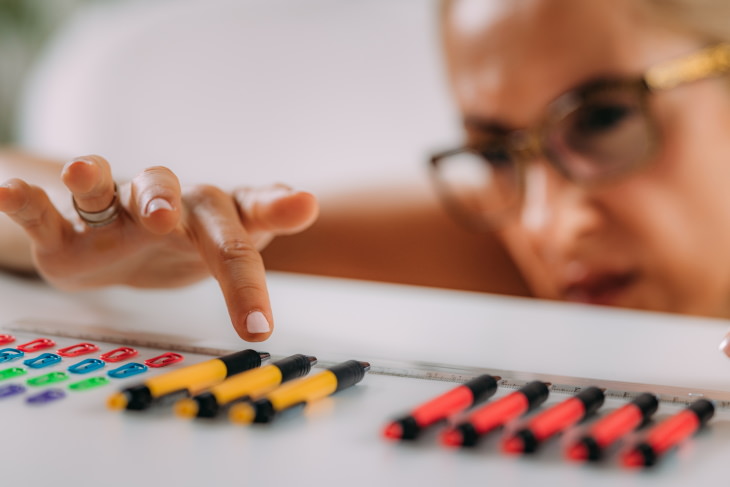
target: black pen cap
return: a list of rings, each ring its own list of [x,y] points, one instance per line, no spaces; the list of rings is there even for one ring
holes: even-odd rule
[[[600,388],[593,386],[581,390],[575,397],[583,403],[585,408],[584,417],[585,417],[594,413],[603,405],[605,398],[603,391]]]
[[[328,368],[328,370],[334,374],[337,379],[337,386],[335,392],[356,384],[361,381],[364,376],[366,371],[370,369],[370,364],[366,362],[362,362],[355,360],[349,360]]]
[[[649,393],[643,393],[630,402],[630,403],[638,407],[641,412],[644,419],[646,419],[653,415],[658,409],[658,401],[657,397],[653,394]]]
[[[531,410],[545,402],[549,395],[549,389],[546,383],[539,381],[532,381],[518,390],[518,392],[524,395],[528,401],[528,410]]]
[[[484,401],[493,395],[494,395],[498,387],[498,379],[488,374],[484,374],[476,377],[463,384],[466,387],[472,392],[473,398],[472,404],[474,405]]]
[[[275,366],[281,371],[282,377],[281,382],[285,382],[293,379],[307,375],[310,372],[311,368],[317,361],[316,357],[308,356],[301,354],[296,354],[272,363]]]
[[[688,409],[695,413],[701,425],[703,425],[713,417],[715,411],[715,407],[711,401],[704,399],[698,399],[688,406]]]
[[[261,353],[255,350],[247,349],[217,358],[223,362],[227,370],[226,377],[261,366],[262,359],[269,357],[269,353]]]

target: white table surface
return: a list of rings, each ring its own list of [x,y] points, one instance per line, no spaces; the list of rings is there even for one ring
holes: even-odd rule
[[[719,409],[709,427],[663,459],[662,463],[649,471],[627,471],[618,467],[615,456],[600,466],[566,464],[560,457],[560,439],[551,440],[533,457],[510,457],[498,452],[498,433],[473,450],[446,450],[436,442],[432,431],[415,444],[393,444],[379,437],[386,420],[455,385],[441,380],[424,380],[415,376],[459,377],[482,370],[499,370],[519,381],[537,377],[559,378],[561,383],[608,385],[610,390],[650,390],[681,399],[699,391],[717,400],[730,393],[730,362],[716,349],[729,324],[725,322],[420,288],[272,273],[269,278],[277,328],[271,340],[253,347],[279,356],[297,352],[318,355],[322,365],[351,358],[372,362],[373,370],[361,383],[272,424],[238,428],[224,422],[183,421],[163,411],[139,414],[110,412],[103,406],[111,388],[69,393],[66,399],[40,407],[27,406],[22,397],[0,400],[1,485],[46,485],[52,481],[70,485],[151,485],[160,481],[174,485],[228,484],[255,485],[467,485],[497,482],[502,485],[685,485],[690,482],[723,481],[730,452],[730,409]],[[138,291],[122,288],[71,294],[57,292],[36,281],[0,275],[0,333],[11,328],[19,338],[33,338],[52,332],[60,348],[90,337],[103,347],[127,341],[136,342],[144,359],[167,349],[183,349],[188,364],[208,357],[204,354],[247,348],[230,328],[223,301],[213,281],[176,291]],[[657,414],[661,419],[685,406],[663,401]],[[610,396],[603,408],[604,412],[625,402]],[[568,398],[558,391],[551,394],[548,404]]]

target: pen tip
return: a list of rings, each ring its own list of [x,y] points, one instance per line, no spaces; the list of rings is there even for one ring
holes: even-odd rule
[[[622,457],[622,462],[623,466],[631,468],[637,467],[645,465],[645,461],[644,457],[640,452],[636,450],[632,450]]]
[[[360,364],[365,372],[369,371],[371,366],[370,363],[361,361]]]
[[[459,430],[455,429],[448,429],[442,433],[441,437],[441,441],[444,446],[454,447],[463,445],[463,435]]]
[[[307,360],[309,361],[310,365],[314,365],[316,364],[318,360],[317,357],[313,356],[306,356]]]
[[[255,418],[255,410],[253,406],[249,403],[239,403],[232,406],[229,412],[229,418],[231,422],[239,424],[249,424],[253,422]]]
[[[112,410],[121,410],[126,408],[127,404],[127,398],[125,394],[120,392],[115,394],[114,394],[108,398],[107,403],[107,407]]]
[[[266,352],[258,352],[260,357],[261,361],[264,361],[270,359],[271,357],[270,353]]]
[[[401,425],[397,421],[389,424],[384,428],[383,432],[383,436],[388,439],[401,439],[403,434],[403,429]]]
[[[588,450],[584,444],[580,443],[576,443],[567,448],[565,452],[565,455],[567,459],[575,461],[584,461],[588,459]]]
[[[199,409],[198,404],[195,400],[187,398],[189,399],[183,399],[174,404],[174,411],[177,416],[184,418],[193,418],[197,416]]]
[[[503,452],[512,454],[521,453],[524,451],[524,442],[520,437],[516,436],[512,436],[505,439],[502,444],[502,448]]]

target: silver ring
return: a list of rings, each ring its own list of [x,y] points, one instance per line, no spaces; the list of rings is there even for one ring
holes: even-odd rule
[[[117,186],[115,182],[113,199],[109,206],[103,210],[96,212],[91,212],[85,211],[79,208],[76,201],[72,196],[73,207],[81,219],[90,227],[102,227],[115,221],[119,215],[120,205],[118,197]]]

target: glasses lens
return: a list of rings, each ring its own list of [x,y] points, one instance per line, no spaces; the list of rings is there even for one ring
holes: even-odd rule
[[[609,179],[624,174],[646,161],[651,151],[654,138],[652,127],[646,112],[642,94],[638,87],[629,85],[598,88],[581,94],[570,94],[556,101],[557,111],[561,113],[554,118],[544,140],[546,153],[573,181],[595,182]]]
[[[468,219],[472,225],[477,224],[491,226],[495,225],[499,219],[516,206],[519,200],[520,182],[517,166],[505,149],[495,146],[478,150],[469,149],[440,156],[434,160],[434,175],[440,191],[449,207],[457,212],[459,217]]]

